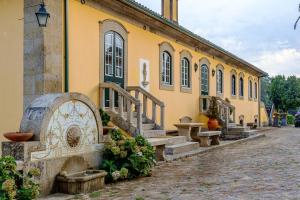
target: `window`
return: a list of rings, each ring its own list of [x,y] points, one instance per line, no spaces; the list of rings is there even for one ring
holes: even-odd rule
[[[114,33],[110,32],[105,35],[105,75],[112,76],[113,76],[113,34]]]
[[[205,64],[201,66],[201,95],[209,95],[209,69],[207,65]]]
[[[183,87],[190,88],[190,63],[188,59],[187,58],[183,58],[181,61],[181,84]]]
[[[232,90],[231,94],[232,92],[232,96],[236,96],[236,75],[233,74],[231,78],[231,92]]]
[[[174,54],[175,50],[170,43],[166,42],[162,42],[164,43],[159,44],[160,50],[160,59],[159,63],[160,68],[159,73],[160,89],[165,90],[169,90],[173,91],[174,89]]]
[[[254,96],[256,100],[258,96],[258,92],[257,83],[255,82],[254,86],[254,90],[255,94],[254,95],[256,96]]]
[[[217,72],[217,92],[218,94],[222,94],[223,92],[223,71],[220,69],[218,69]]]
[[[104,44],[105,52],[105,75],[107,76],[111,76],[115,75],[115,77],[122,78],[123,78],[124,58],[124,42],[121,36],[115,32],[109,32],[105,34]]]
[[[249,80],[249,98],[252,99],[253,97],[253,89],[252,91],[253,87],[252,84],[252,80]]]
[[[240,77],[239,82],[239,95],[240,97],[244,97],[244,82],[243,77]]]
[[[166,51],[163,52],[162,67],[162,80],[163,84],[170,85],[172,85],[172,79],[171,75],[172,71],[172,62],[171,55]]]

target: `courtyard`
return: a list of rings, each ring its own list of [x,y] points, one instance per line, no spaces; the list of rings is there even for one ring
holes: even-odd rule
[[[300,199],[300,175],[299,171],[300,163],[300,158],[299,154],[300,144],[299,129],[289,127],[273,130],[266,133],[266,137],[240,144],[230,146],[200,155],[160,165],[154,169],[152,177],[142,178],[131,181],[108,185],[102,191],[89,195],[95,199],[100,199],[107,200],[111,199],[118,200],[152,199],[163,200],[172,199],[176,200],[217,199],[226,199],[230,200],[239,199]]]

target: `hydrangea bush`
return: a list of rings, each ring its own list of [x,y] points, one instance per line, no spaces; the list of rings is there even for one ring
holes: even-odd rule
[[[125,138],[118,129],[111,130],[105,145],[105,149],[103,157],[102,167],[108,174],[106,178],[106,182],[112,182],[120,180],[129,179],[142,176],[147,176],[151,174],[151,170],[155,163],[155,152],[153,148],[150,144],[145,138],[140,135],[134,138]]]
[[[16,162],[14,158],[10,156],[5,156],[7,157],[1,157],[0,160],[0,200],[12,200],[16,199],[19,200],[27,200],[36,199],[39,195],[39,185],[35,180],[35,178],[40,176],[40,172],[38,169],[34,168],[29,171],[28,174],[24,175],[17,171],[17,166]]]

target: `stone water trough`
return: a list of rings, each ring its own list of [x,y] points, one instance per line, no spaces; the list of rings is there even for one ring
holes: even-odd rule
[[[31,167],[39,168],[41,172],[40,183],[41,192],[42,196],[57,192],[64,192],[73,194],[78,193],[91,192],[100,189],[104,184],[105,171],[97,171],[101,163],[103,148],[103,134],[101,118],[97,108],[88,97],[78,93],[68,93],[64,94],[47,94],[39,97],[32,102],[26,109],[24,113],[20,128],[20,132],[31,132],[34,134],[32,141],[24,142],[2,142],[2,152],[3,156],[9,155],[15,157],[20,166],[17,168],[26,173]]]
[[[86,171],[70,174],[64,174],[62,173],[56,177],[58,192],[70,194],[89,193],[100,190],[104,185],[104,179],[107,174],[108,173],[102,170],[86,170]]]

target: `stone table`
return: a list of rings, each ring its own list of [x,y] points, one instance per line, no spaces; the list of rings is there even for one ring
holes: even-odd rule
[[[192,140],[193,135],[197,136],[200,131],[201,133],[201,127],[204,126],[204,123],[178,123],[180,124],[175,124],[173,125],[177,127],[179,136],[185,136],[187,139],[187,141],[192,141],[193,139]]]

